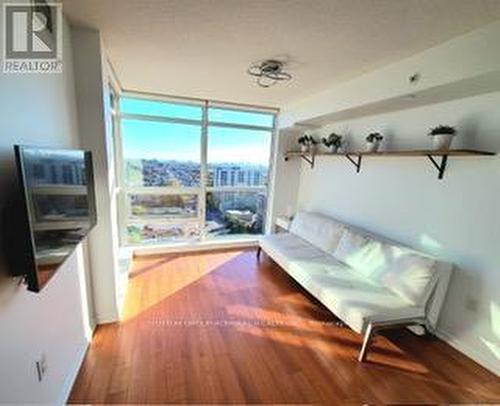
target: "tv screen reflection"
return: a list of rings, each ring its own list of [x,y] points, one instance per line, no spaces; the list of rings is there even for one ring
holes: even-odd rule
[[[89,152],[76,150],[53,150],[40,148],[18,147],[16,151],[16,157],[21,176],[26,208],[28,216],[36,274],[32,283],[37,285],[35,290],[41,289],[87,234],[96,223],[96,217],[91,156]]]

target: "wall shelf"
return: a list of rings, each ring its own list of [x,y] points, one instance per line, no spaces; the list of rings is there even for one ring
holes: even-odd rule
[[[358,151],[341,153],[333,153],[323,152],[315,153],[291,152],[287,152],[284,157],[286,162],[291,158],[298,157],[306,161],[314,169],[315,158],[318,156],[345,157],[350,163],[354,165],[356,169],[356,173],[359,173],[361,169],[362,158],[366,156],[369,157],[427,157],[438,172],[438,179],[442,179],[446,170],[448,158],[453,156],[464,157],[493,156],[497,154],[495,152],[474,150],[470,149],[456,149],[447,151],[429,150],[409,150],[391,151],[369,152]]]

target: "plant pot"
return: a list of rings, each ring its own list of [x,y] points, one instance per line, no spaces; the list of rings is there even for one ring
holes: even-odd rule
[[[366,144],[366,152],[375,152],[379,149],[380,145],[380,141],[376,141],[372,142],[367,141]]]
[[[300,151],[303,153],[305,153],[309,152],[309,146],[307,145],[301,145],[300,147]]]
[[[454,136],[454,134],[435,134],[437,135],[432,135],[433,139],[433,148],[436,150],[449,150],[451,144]]]
[[[338,153],[340,147],[338,146],[331,146],[330,148],[330,152],[334,154],[337,153]]]

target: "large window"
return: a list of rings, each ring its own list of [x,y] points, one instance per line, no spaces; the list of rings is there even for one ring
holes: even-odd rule
[[[122,131],[125,167],[125,186],[130,187],[200,187],[201,131],[201,125],[175,124],[171,123],[122,119]]]
[[[119,116],[121,126],[122,188],[122,239],[125,244],[166,243],[173,241],[214,238],[227,235],[263,234],[266,215],[267,195],[272,139],[275,116],[273,112],[248,110],[205,103],[182,103],[129,96],[121,98]]]

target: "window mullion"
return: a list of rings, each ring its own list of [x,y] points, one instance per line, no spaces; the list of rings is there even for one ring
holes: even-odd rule
[[[207,158],[208,148],[208,102],[205,100],[202,110],[201,148],[200,183],[199,206],[200,224],[202,232],[201,235],[201,239],[204,239],[206,227],[206,193],[208,178]]]
[[[127,197],[125,187],[126,189],[125,172],[126,174],[123,143],[122,122],[120,117],[121,113],[120,100],[118,96],[115,99],[115,104],[114,109],[115,113],[112,118],[115,136],[115,152],[117,179],[118,180],[117,185],[119,189],[117,207],[120,245],[127,245],[127,238],[128,210],[129,212]]]
[[[213,121],[212,121],[208,124],[213,127],[227,128],[242,129],[246,130],[267,131],[272,131],[273,127],[262,126],[254,125],[240,124],[232,123],[228,123]]]
[[[276,161],[278,158],[278,143],[279,139],[277,127],[277,116],[275,115],[273,119],[273,128],[271,138],[271,143],[268,172],[266,188],[266,216],[264,220],[264,234],[268,234],[271,233],[273,223],[272,219],[273,211],[273,205],[275,198],[276,167]]]

